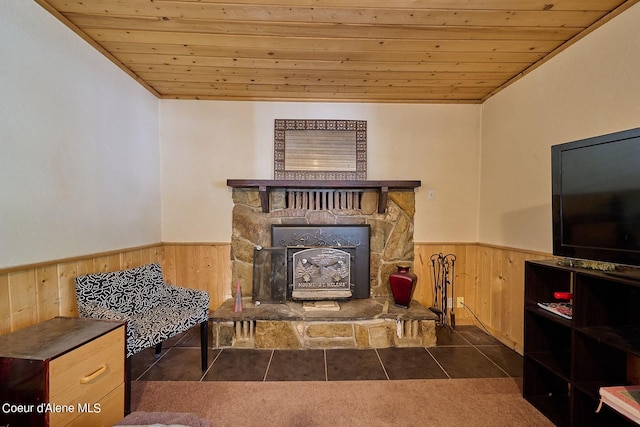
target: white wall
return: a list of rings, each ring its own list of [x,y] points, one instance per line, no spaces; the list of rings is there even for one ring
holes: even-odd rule
[[[417,190],[416,200],[415,241],[443,241],[476,242],[477,236],[480,118],[481,105],[435,105],[357,104],[203,101],[184,101],[162,100],[160,110],[162,165],[162,240],[169,242],[229,242],[231,238],[231,190],[226,185],[226,179],[273,179],[274,119],[351,119],[366,120],[368,128],[368,180],[422,180],[422,187]],[[427,189],[436,189],[436,200],[427,200]]]
[[[229,242],[231,222],[231,190],[225,186],[228,178],[273,178],[273,120],[277,118],[340,118],[368,120],[368,179],[418,179],[424,184],[417,192],[416,242],[481,242],[542,251],[551,251],[549,146],[558,143],[640,126],[640,59],[639,4],[481,105],[421,105],[227,102],[158,100],[34,2],[0,2],[0,56],[2,60],[0,94],[0,268],[159,242]],[[436,200],[427,201],[427,189],[436,189]]]
[[[0,8],[0,155],[0,268],[143,245],[160,241],[160,185],[158,131],[158,100],[46,11],[32,1],[0,1]]]
[[[481,190],[479,242],[548,252],[552,251],[551,211],[550,145],[632,128],[640,127],[640,32],[637,27],[640,20],[640,4],[631,8],[539,68],[491,98],[484,105],[482,119]]]

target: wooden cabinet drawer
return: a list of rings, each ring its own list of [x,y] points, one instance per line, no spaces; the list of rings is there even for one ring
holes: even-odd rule
[[[63,406],[60,411],[52,411],[49,416],[51,425],[66,425],[77,417],[91,411],[96,419],[100,417],[94,413],[98,407],[100,412],[109,410],[101,405],[95,406],[101,399],[124,383],[124,328],[119,328],[87,343],[51,361],[49,365],[49,385],[50,403]],[[70,410],[65,410],[65,405]]]
[[[0,337],[0,403],[19,405],[30,409],[0,415],[0,426],[50,426],[71,425],[92,426],[111,425],[124,417],[125,373],[125,324],[121,322],[63,317],[57,317]]]
[[[123,383],[100,400],[95,408],[94,412],[79,413],[77,418],[73,419],[69,425],[75,427],[111,427],[124,418],[124,401],[125,387]]]

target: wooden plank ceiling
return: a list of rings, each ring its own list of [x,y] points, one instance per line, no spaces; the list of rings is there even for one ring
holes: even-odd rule
[[[232,100],[331,101],[428,103],[480,103],[601,25],[639,1],[603,0],[181,0],[35,0],[160,98]]]

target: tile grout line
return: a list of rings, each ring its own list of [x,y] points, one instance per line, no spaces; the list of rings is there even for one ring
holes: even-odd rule
[[[266,382],[267,377],[271,363],[272,362],[275,350],[276,349],[272,349],[271,352],[269,359],[262,382]]]
[[[491,358],[486,354],[479,348],[475,346],[472,346],[479,352],[492,363],[501,371],[508,377],[511,377],[511,375],[507,372]]]
[[[492,359],[479,348],[482,345],[477,345],[473,343],[469,340],[463,335],[458,332],[458,333],[463,339],[469,343],[469,345],[481,354],[500,370],[502,372],[508,377],[512,376],[507,372]],[[496,344],[497,347],[500,344]],[[494,336],[492,338],[495,340]]]
[[[445,374],[449,380],[453,378],[450,375],[442,365],[437,358],[429,349],[429,348],[424,347],[427,352],[440,368]],[[449,347],[463,347],[472,346],[471,342],[464,337],[464,336],[454,329],[451,332],[456,334],[460,336],[467,344],[468,345],[454,345],[448,346]],[[437,343],[435,347],[436,349],[437,347]],[[441,346],[443,347],[447,347],[447,346]]]
[[[507,372],[500,366],[491,358],[480,349],[481,345],[477,345],[472,342],[463,335],[458,332],[457,332],[469,345],[481,354],[494,365],[502,372],[508,377],[512,376]],[[501,344],[496,344],[497,347]]]
[[[423,347],[425,350],[440,368],[445,374],[446,375],[448,379],[452,379],[451,377],[441,364],[429,349],[430,348]]]
[[[162,353],[157,357],[156,358],[154,353],[154,362],[149,365],[134,381],[138,381],[150,370],[157,364],[159,363],[161,359],[165,357],[172,349],[174,347],[169,347],[164,353],[163,355]]]
[[[209,365],[205,371],[202,375],[199,382],[202,382],[209,372],[213,367],[213,366],[224,350],[225,349],[220,349],[217,354]]]
[[[328,376],[327,356],[327,350],[325,349],[323,349],[324,363],[325,381],[327,382],[329,381]]]
[[[375,353],[380,363],[385,374],[386,379],[389,381],[390,379],[388,373],[384,364],[378,352],[378,348],[374,348]]]

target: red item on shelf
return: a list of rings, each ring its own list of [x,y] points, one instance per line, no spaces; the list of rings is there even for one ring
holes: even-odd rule
[[[572,300],[573,298],[573,294],[568,292],[554,292],[554,298],[560,300]]]

